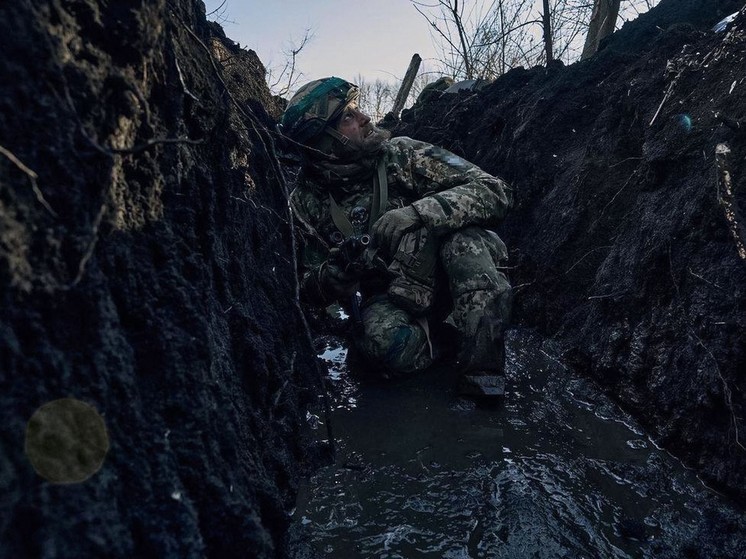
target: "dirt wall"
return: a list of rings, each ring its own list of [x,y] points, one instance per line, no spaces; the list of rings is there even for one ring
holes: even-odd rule
[[[217,27],[206,22],[202,3],[189,0],[133,0],[122,2],[25,0],[0,3],[0,254],[0,411],[0,557],[281,557],[289,511],[293,507],[297,480],[309,455],[304,439],[305,403],[317,397],[318,375],[310,342],[296,306],[292,246],[283,181],[273,151],[274,104],[264,81],[264,68],[253,52],[239,50]],[[105,420],[111,446],[100,471],[83,484],[52,484],[37,475],[23,452],[26,422],[40,405],[68,396],[94,406]]]
[[[739,3],[665,1],[639,21],[628,24],[592,59],[566,67],[558,63],[547,68],[513,69],[482,91],[447,95],[405,114],[395,133],[441,144],[514,184],[518,203],[500,231],[511,251],[511,276],[516,293],[515,321],[540,328],[564,343],[566,360],[596,379],[646,425],[655,440],[696,468],[705,480],[744,502],[746,498],[746,430],[744,402],[746,359],[746,263],[744,219],[746,193],[744,185],[746,144],[742,130],[746,93],[742,70],[746,49],[746,22],[743,14],[727,32],[714,34],[710,26],[743,5]],[[728,148],[727,158],[715,152]]]

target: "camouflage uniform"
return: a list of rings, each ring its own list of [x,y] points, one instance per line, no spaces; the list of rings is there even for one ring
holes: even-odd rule
[[[425,227],[402,238],[399,255],[411,254],[418,244],[429,243],[434,259],[414,273],[395,258],[384,261],[368,252],[364,269],[360,270],[360,291],[363,295],[362,316],[364,333],[354,343],[366,359],[389,371],[406,372],[424,369],[433,362],[433,354],[428,327],[448,317],[460,334],[459,366],[465,371],[491,371],[501,373],[504,359],[502,336],[510,312],[511,290],[508,280],[500,268],[507,260],[507,247],[491,229],[501,222],[512,203],[512,191],[506,183],[444,149],[405,137],[384,141],[378,160],[383,157],[388,185],[387,211],[412,205]],[[332,215],[330,196],[342,211],[351,217],[355,208],[371,209],[375,164],[368,175],[351,176],[345,180],[327,181],[322,177],[303,176],[291,196],[291,206],[307,232],[301,263],[303,267],[303,293],[311,303],[326,305],[332,302],[319,281],[319,270],[339,234]],[[407,298],[410,286],[415,296]],[[434,293],[434,303],[427,298]],[[425,302],[418,301],[421,293]]]

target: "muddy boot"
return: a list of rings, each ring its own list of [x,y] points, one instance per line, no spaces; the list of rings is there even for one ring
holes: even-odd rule
[[[495,398],[504,396],[505,392],[505,377],[492,371],[485,371],[466,374],[460,378],[458,388],[459,395],[463,396],[479,398]]]
[[[476,397],[495,398],[505,393],[504,368],[505,353],[503,335],[509,319],[512,297],[509,281],[505,275],[498,267],[507,260],[507,248],[497,236],[477,227],[467,227],[452,234],[443,241],[440,252],[444,271],[448,277],[450,294],[453,299],[452,317],[453,322],[460,334],[460,345],[457,361],[457,369],[463,376],[458,388],[460,394]]]
[[[462,338],[461,349],[458,358],[457,365],[462,372],[458,387],[459,394],[463,396],[490,398],[503,396],[505,392],[505,351],[503,334],[504,328],[502,321],[492,313],[487,312],[479,318],[478,326],[473,335]]]

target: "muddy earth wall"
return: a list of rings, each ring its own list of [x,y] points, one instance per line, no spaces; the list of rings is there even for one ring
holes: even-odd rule
[[[2,287],[0,334],[0,557],[282,557],[289,510],[294,506],[296,483],[309,454],[304,435],[304,404],[317,394],[319,378],[310,343],[296,304],[292,244],[284,192],[269,132],[279,111],[265,86],[263,66],[253,52],[241,50],[205,19],[203,3],[186,0],[71,1],[25,0],[0,3],[0,280]],[[70,397],[94,406],[105,420],[111,446],[99,472],[81,484],[52,484],[37,475],[24,454],[25,426],[36,409],[50,401]]]
[[[563,343],[567,360],[595,379],[647,426],[654,439],[699,471],[705,481],[746,503],[746,428],[744,402],[746,359],[746,164],[744,60],[746,56],[746,17],[742,14],[726,32],[714,34],[710,29],[718,20],[744,6],[742,2],[693,2],[664,0],[658,7],[612,36],[593,59],[565,67],[557,62],[548,68],[514,69],[478,93],[449,94],[405,113],[395,133],[441,144],[514,184],[518,202],[500,231],[511,250],[511,276],[516,293],[515,322],[539,327]]]

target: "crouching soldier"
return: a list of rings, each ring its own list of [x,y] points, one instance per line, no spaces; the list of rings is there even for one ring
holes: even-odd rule
[[[512,203],[512,190],[506,183],[444,149],[405,137],[390,139],[390,133],[377,127],[357,108],[358,87],[339,78],[329,77],[306,84],[292,98],[281,120],[282,132],[302,152],[303,163],[298,185],[291,194],[291,206],[306,235],[299,261],[302,267],[302,292],[308,303],[325,306],[337,301],[348,309],[356,326],[353,342],[365,360],[385,374],[417,372],[431,365],[447,344],[457,344],[456,365],[461,372],[460,393],[475,396],[498,396],[504,393],[504,332],[511,305],[511,287],[501,268],[507,260],[506,246],[491,229],[501,222]],[[433,334],[444,320],[456,328],[457,336],[446,339]]]

